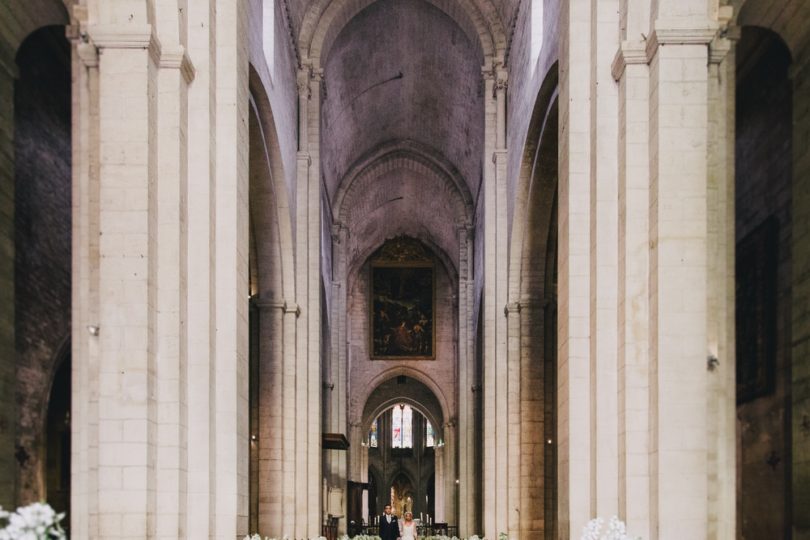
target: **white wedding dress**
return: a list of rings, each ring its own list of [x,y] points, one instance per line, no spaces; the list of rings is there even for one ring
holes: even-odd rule
[[[416,523],[412,523],[409,525],[403,523],[401,540],[415,540],[416,536]]]

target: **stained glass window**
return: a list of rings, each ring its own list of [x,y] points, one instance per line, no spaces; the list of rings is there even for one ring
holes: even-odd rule
[[[434,436],[434,432],[432,424],[426,419],[426,447],[433,447],[435,444]]]
[[[413,443],[412,421],[413,412],[410,406],[406,405],[398,405],[393,408],[392,415],[392,448],[413,448]]]
[[[378,446],[378,419],[375,419],[372,424],[370,429],[368,438],[370,447],[377,448]]]
[[[413,432],[412,428],[413,424],[412,417],[412,411],[411,407],[406,405],[403,411],[403,425],[402,429],[403,433],[403,441],[402,448],[413,448]]]

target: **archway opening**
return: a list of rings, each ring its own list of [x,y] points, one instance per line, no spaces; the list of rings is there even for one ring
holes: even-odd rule
[[[791,418],[792,276],[793,195],[792,190],[793,134],[792,87],[788,72],[791,61],[790,51],[776,33],[758,27],[744,27],[737,48],[735,134],[736,333],[736,372],[738,435],[737,529],[740,536],[746,538],[774,537],[774,531],[791,531],[791,456],[790,427]]]
[[[59,513],[68,509],[70,488],[69,443],[70,360],[64,361],[65,341],[71,330],[71,295],[72,191],[71,56],[64,26],[47,26],[34,31],[22,43],[15,56],[19,74],[14,86],[13,144],[14,156],[13,254],[4,260],[13,261],[13,317],[15,354],[9,355],[15,363],[14,389],[5,395],[15,400],[16,413],[11,421],[15,428],[14,451],[15,471],[2,471],[2,478],[16,478],[16,490],[11,490],[12,506],[47,499]]]

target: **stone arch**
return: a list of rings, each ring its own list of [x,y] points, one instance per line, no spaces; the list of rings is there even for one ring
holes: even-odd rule
[[[509,285],[510,301],[519,306],[521,345],[508,353],[518,355],[521,376],[520,409],[521,433],[534,433],[543,436],[522,443],[521,464],[519,532],[521,537],[553,538],[556,516],[555,505],[556,457],[553,446],[546,442],[556,440],[556,348],[550,346],[556,333],[556,304],[552,301],[556,272],[556,216],[558,147],[558,112],[557,67],[555,63],[547,75],[539,91],[530,123],[520,171],[517,201],[513,221],[510,256]]]
[[[14,505],[44,498],[46,486],[46,426],[51,387],[66,345],[65,337],[70,331],[71,320],[72,238],[72,156],[70,47],[62,25],[41,25],[45,20],[31,12],[31,19],[22,26],[35,29],[16,45],[14,82],[1,73],[3,87],[0,92],[8,96],[0,117],[8,121],[7,137],[0,135],[0,154],[7,156],[0,191],[6,211],[0,221],[0,235],[12,249],[5,251],[0,264],[0,287],[5,292],[0,337],[0,377],[7,382],[0,391],[3,397],[0,436],[4,458],[0,458],[0,475],[3,479],[0,504]],[[55,12],[61,12],[62,4],[57,2]],[[22,16],[25,10],[20,7],[15,15]],[[12,485],[6,489],[6,478]],[[66,23],[66,18],[54,22]]]
[[[251,160],[250,201],[251,229],[255,231],[272,231],[269,235],[256,235],[257,273],[265,275],[261,261],[272,261],[278,266],[270,279],[274,291],[267,301],[293,301],[295,279],[293,249],[291,208],[273,114],[270,103],[257,71],[250,65],[250,126]],[[259,284],[260,290],[263,286],[269,293],[267,285]]]
[[[558,62],[555,62],[548,71],[538,92],[529,126],[520,169],[515,208],[512,223],[509,274],[509,296],[511,301],[519,301],[525,287],[523,280],[527,231],[529,230],[530,196],[533,189],[540,189],[534,180],[540,152],[541,138],[547,140],[550,135],[557,136],[550,133],[551,125],[550,120],[556,106],[558,94]],[[546,185],[543,199],[547,197],[550,186]],[[550,157],[547,149],[545,157]]]
[[[356,402],[363,404],[362,410],[355,409],[350,411],[350,424],[359,424],[364,426],[377,416],[371,417],[371,411],[366,412],[366,406],[374,392],[384,383],[395,379],[399,376],[405,376],[419,383],[432,393],[436,399],[439,409],[430,411],[430,415],[424,414],[429,419],[433,418],[441,424],[434,424],[434,428],[441,429],[444,423],[450,421],[453,417],[449,408],[448,400],[441,388],[427,373],[409,366],[399,365],[390,368],[376,375],[365,387],[364,391]],[[382,407],[377,414],[386,409]],[[371,410],[377,410],[377,406]]]
[[[283,445],[281,417],[272,413],[282,409],[281,374],[285,348],[283,316],[295,299],[295,279],[290,205],[272,107],[259,76],[251,64],[249,76],[249,200],[251,291],[249,370],[250,405],[249,409],[251,434],[258,437],[249,445],[250,473],[250,510],[249,519],[251,530],[271,530],[282,511],[278,503],[282,476],[280,463]]]
[[[31,2],[24,0],[9,0],[0,7],[0,18],[7,23],[4,32],[4,43],[11,46],[7,51],[0,51],[0,69],[4,68],[11,73],[16,72],[13,59],[24,40],[38,29],[48,26],[63,26],[70,23],[69,6],[73,4],[73,0],[44,0],[36,2]]]
[[[472,197],[464,181],[454,166],[437,152],[414,141],[388,141],[356,161],[341,182],[335,197],[334,212],[339,222],[348,224],[351,214],[351,210],[358,207],[358,199],[364,201],[363,196],[371,183],[387,172],[397,168],[404,168],[434,180],[441,194],[447,195],[452,205],[455,217],[461,223],[470,224],[472,216]],[[373,203],[363,202],[368,205]]]
[[[372,254],[384,244],[391,237],[386,237],[382,234],[380,238],[376,238],[371,242],[351,260],[347,266],[347,276],[348,290],[352,291],[359,271],[368,261]],[[452,289],[456,291],[458,284],[458,269],[450,255],[446,253],[444,249],[436,244],[433,240],[420,233],[415,233],[414,237],[426,245],[442,264],[447,275]]]
[[[358,13],[376,0],[314,0],[305,14],[299,35],[299,48],[303,56],[316,68],[321,67],[328,56],[332,44],[342,28]],[[482,57],[494,59],[502,56],[506,46],[506,34],[497,11],[491,0],[427,0],[432,4],[452,18],[478,46]]]
[[[385,380],[379,384],[368,396],[362,414],[362,428],[365,433],[370,427],[372,422],[381,414],[400,403],[409,405],[423,416],[429,420],[438,434],[442,433],[445,417],[438,399],[432,391],[424,384],[415,380],[418,384],[412,384],[401,392],[396,393],[390,388],[396,385],[396,377]],[[419,393],[423,394],[427,391],[426,399],[419,399]]]
[[[340,184],[335,196],[334,212],[336,224],[348,228],[352,233],[349,246],[341,248],[347,250],[347,278],[351,278],[367,259],[386,239],[386,234],[405,233],[418,238],[431,248],[443,263],[455,286],[458,269],[457,253],[458,249],[456,231],[446,228],[446,223],[437,223],[429,230],[450,232],[442,236],[435,236],[424,230],[387,231],[375,226],[375,236],[357,238],[357,229],[371,212],[387,203],[388,190],[378,189],[387,176],[399,170],[406,170],[426,185],[426,189],[435,189],[438,199],[451,209],[450,217],[454,227],[467,226],[471,223],[473,210],[472,199],[466,184],[453,166],[432,150],[412,141],[393,141],[379,147],[356,162]]]
[[[745,25],[735,46],[736,73],[734,127],[734,156],[736,172],[733,185],[732,205],[736,295],[735,312],[736,429],[737,480],[736,491],[738,514],[738,534],[746,538],[768,535],[770,531],[798,530],[799,515],[791,516],[791,497],[800,501],[809,490],[801,484],[791,484],[791,472],[801,476],[801,460],[791,448],[790,424],[769,421],[778,415],[790,415],[802,410],[788,396],[797,391],[791,372],[803,359],[791,345],[801,340],[802,325],[791,324],[804,301],[797,303],[796,274],[792,274],[797,265],[794,234],[803,239],[801,219],[795,220],[793,211],[801,216],[801,193],[796,193],[797,179],[793,177],[790,159],[803,151],[793,146],[794,96],[789,74],[792,58],[789,46],[782,36],[769,27]],[[774,468],[773,474],[761,477],[757,464],[769,450],[785,457],[786,468]],[[752,312],[761,313],[772,322],[764,334],[751,331]],[[775,298],[771,304],[750,293],[757,289],[767,291]],[[767,238],[768,250],[764,253],[753,251],[758,239]],[[752,367],[761,375],[755,378],[769,388],[766,392],[752,384]],[[756,261],[770,260],[773,264],[759,267]],[[751,268],[769,268],[756,275]],[[750,352],[766,350],[761,356]]]
[[[801,11],[808,9],[807,0],[786,0],[779,3],[779,11],[775,10],[772,3],[761,0],[734,0],[730,3],[735,6],[736,24],[741,27],[746,26],[762,27],[775,33],[782,40],[789,50],[792,58],[796,58],[806,45],[807,29],[805,25],[795,23],[801,19]]]

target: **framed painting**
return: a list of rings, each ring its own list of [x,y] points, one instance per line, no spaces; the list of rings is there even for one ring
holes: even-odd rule
[[[773,392],[776,348],[777,282],[776,272],[778,237],[778,221],[772,216],[742,239],[737,246],[736,283],[736,386],[738,403],[743,403]]]
[[[388,260],[382,258],[372,261],[370,272],[370,347],[372,359],[435,359],[435,278],[434,267],[431,260],[424,258],[420,260]]]

